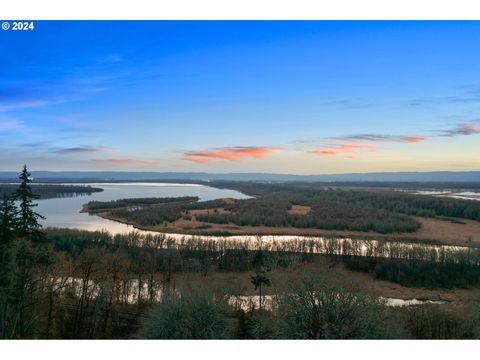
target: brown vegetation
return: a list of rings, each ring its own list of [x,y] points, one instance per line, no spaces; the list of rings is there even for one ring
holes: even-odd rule
[[[362,237],[389,240],[414,240],[434,242],[451,245],[464,246],[480,246],[480,222],[466,219],[461,220],[462,223],[450,221],[446,219],[415,217],[415,219],[421,223],[421,227],[416,233],[398,233],[389,235],[377,233],[372,231],[367,232],[344,230],[334,230],[308,229],[289,227],[243,226],[232,224],[222,224],[210,223],[199,221],[193,215],[189,220],[184,217],[172,222],[154,226],[142,226],[113,216],[107,212],[102,213],[96,213],[100,217],[128,224],[142,230],[156,231],[166,233],[178,233],[199,235],[209,233],[218,233],[234,235],[287,235],[310,236],[328,236],[362,238]],[[209,210],[191,210],[192,215],[203,213]],[[225,210],[219,209],[220,213]]]
[[[305,216],[306,215],[311,211],[311,207],[309,206],[296,205],[292,205],[292,206],[287,212],[292,215],[301,215]]]

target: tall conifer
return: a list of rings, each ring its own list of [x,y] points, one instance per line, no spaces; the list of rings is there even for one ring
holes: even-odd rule
[[[35,243],[45,241],[45,234],[41,231],[42,226],[39,224],[38,219],[44,219],[44,217],[33,210],[33,208],[39,205],[32,201],[39,198],[39,195],[34,194],[29,184],[32,182],[31,174],[28,171],[26,165],[25,165],[19,177],[21,181],[18,189],[14,194],[14,199],[19,201],[19,209],[17,213],[18,221],[18,232],[20,236],[25,236]]]

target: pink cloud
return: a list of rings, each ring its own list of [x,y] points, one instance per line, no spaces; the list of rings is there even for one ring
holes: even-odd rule
[[[232,148],[226,148],[216,149],[198,152],[189,152],[185,153],[182,159],[200,164],[207,163],[214,159],[222,160],[227,161],[236,161],[240,160],[244,158],[263,158],[271,154],[282,150],[281,148],[273,147],[236,147]]]
[[[444,136],[451,137],[463,135],[473,135],[480,134],[480,123],[478,122],[470,122],[468,123],[463,123],[458,125],[454,128],[449,130],[442,131],[442,134],[439,136]]]
[[[371,152],[375,152],[378,150],[374,146],[370,145],[354,144],[343,144],[325,148],[321,149],[317,149],[310,152],[316,155],[327,156],[334,156],[340,154],[352,154],[365,151]]]
[[[480,124],[478,123],[468,123],[463,125],[463,129],[469,134],[476,134],[480,133]]]
[[[425,141],[426,139],[426,138],[422,136],[412,135],[410,136],[404,136],[401,141],[407,143],[420,143]]]

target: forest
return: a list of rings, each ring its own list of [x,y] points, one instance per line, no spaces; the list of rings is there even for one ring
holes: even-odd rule
[[[414,232],[420,227],[419,223],[410,217],[387,210],[364,207],[360,205],[326,200],[319,198],[304,198],[296,194],[286,193],[279,193],[246,200],[238,200],[231,204],[227,204],[223,207],[228,213],[203,214],[196,217],[200,221],[223,224],[230,223],[245,226],[287,227],[304,228],[315,228],[329,230],[340,230],[373,231],[382,233],[403,232]],[[309,208],[307,214],[295,214],[289,212],[293,205],[300,205]]]
[[[104,210],[105,217],[149,228],[167,223],[172,223],[180,219],[197,222],[197,227],[206,227],[210,224],[232,224],[244,227],[288,228],[334,230],[346,230],[386,234],[405,233],[413,233],[420,229],[421,224],[411,216],[446,219],[459,222],[463,219],[480,220],[480,202],[412,194],[382,189],[361,189],[316,187],[309,184],[284,184],[232,183],[214,183],[213,186],[233,188],[255,197],[242,200],[224,199],[202,202],[197,199],[151,199],[149,204],[145,199],[136,200],[132,199],[112,202],[97,202],[87,204],[85,208],[89,212]]]
[[[447,304],[431,304],[400,307],[388,306],[381,297],[365,291],[365,284],[377,278],[407,287],[476,290],[480,284],[480,249],[466,248],[461,251],[439,246],[435,247],[406,242],[355,240],[340,242],[334,238],[294,238],[288,241],[264,242],[260,237],[255,241],[206,240],[199,237],[172,238],[165,234],[145,235],[134,232],[114,236],[109,233],[62,229],[42,229],[37,220],[42,216],[34,211],[38,197],[33,191],[29,174],[25,167],[20,176],[21,183],[13,194],[2,201],[0,208],[0,337],[8,339],[310,339],[378,339],[382,338],[421,339],[480,338],[480,301],[469,301],[462,311]],[[178,201],[135,199],[147,206],[204,207],[196,198],[184,198]],[[344,282],[350,278],[363,279],[361,284]],[[218,205],[218,201],[212,201],[207,206]],[[126,199],[116,203],[129,205]]]
[[[323,184],[295,183],[274,183],[270,184],[241,182],[222,182],[212,182],[211,186],[222,188],[234,189],[253,196],[279,195],[286,194],[295,196],[302,201],[328,201],[352,204],[366,208],[382,209],[406,214],[432,217],[441,216],[464,218],[475,220],[480,220],[480,202],[423,195],[414,195],[390,189],[374,188],[359,189],[354,187],[336,187]]]
[[[100,201],[91,201],[86,204],[86,208],[88,212],[93,214],[97,212],[106,211],[113,209],[129,207],[133,206],[137,207],[141,207],[147,205],[165,204],[176,203],[191,203],[199,200],[200,199],[197,197],[184,196],[186,197],[158,198],[136,198],[122,199],[111,201],[104,202]]]

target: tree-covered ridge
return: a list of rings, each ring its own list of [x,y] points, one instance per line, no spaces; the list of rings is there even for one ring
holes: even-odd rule
[[[95,192],[102,192],[103,189],[85,185],[69,185],[47,184],[36,184],[31,186],[35,194],[39,196],[39,199],[57,198],[64,197],[70,197],[82,195],[89,195]],[[0,184],[0,195],[4,194],[8,196],[14,194],[20,184]]]

